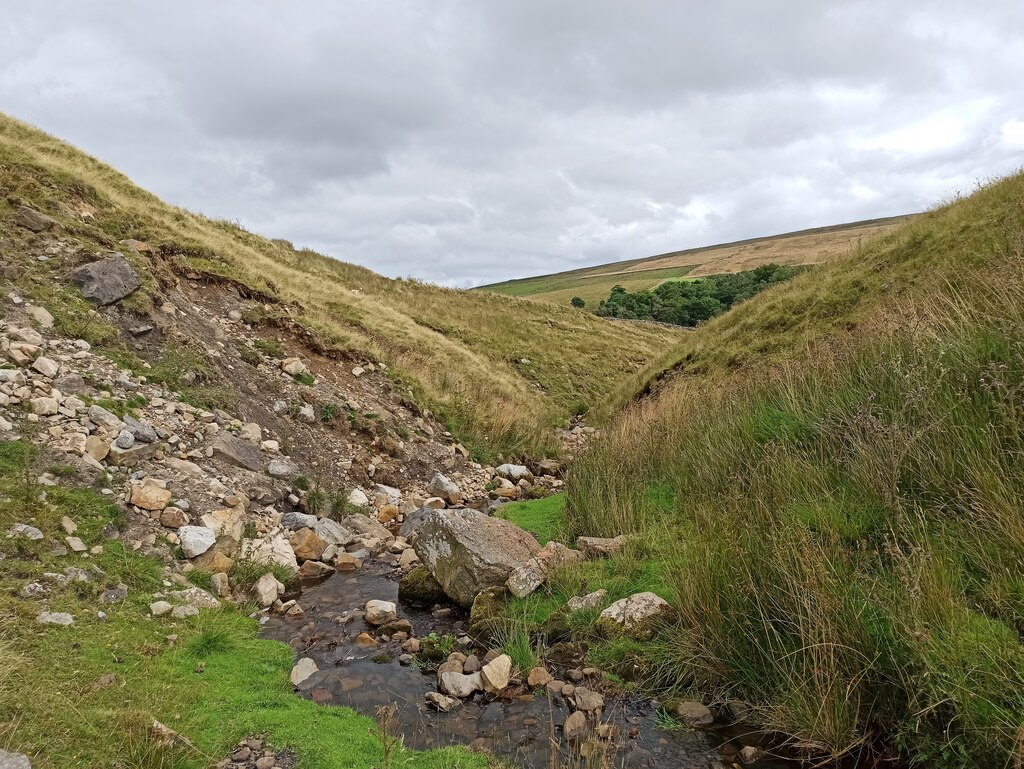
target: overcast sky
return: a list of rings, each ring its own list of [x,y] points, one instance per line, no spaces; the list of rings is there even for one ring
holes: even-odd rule
[[[919,210],[1024,165],[1024,3],[1017,0],[863,0],[721,0],[711,3],[674,0],[377,0],[277,2],[261,0],[45,0],[7,4],[0,16],[0,109],[58,135],[115,166],[167,201],[393,275],[467,286],[747,237]]]

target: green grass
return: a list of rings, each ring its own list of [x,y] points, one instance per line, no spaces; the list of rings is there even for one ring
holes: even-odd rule
[[[654,588],[678,611],[678,625],[648,644],[608,639],[591,648],[591,660],[669,693],[697,690],[709,701],[744,700],[766,730],[788,734],[807,752],[828,756],[895,748],[911,765],[960,769],[1015,765],[1023,759],[1019,727],[1024,720],[1024,537],[1022,451],[1024,447],[1024,261],[1024,175],[987,185],[972,197],[944,207],[849,260],[819,267],[812,283],[800,279],[694,334],[678,375],[651,398],[629,409],[573,469],[565,512],[567,532],[607,535],[636,531],[647,550],[602,563],[603,573],[569,572],[535,603],[541,614],[577,588],[607,587],[615,594]],[[774,361],[766,343],[789,351],[789,362],[729,369],[730,359]],[[576,636],[588,638],[584,621],[570,623]]]
[[[60,516],[72,516],[86,545],[103,544],[102,555],[53,558],[45,544],[0,540],[0,616],[0,745],[29,755],[35,769],[202,769],[216,764],[245,735],[262,734],[278,749],[293,748],[308,769],[384,766],[385,752],[372,720],[345,708],[321,707],[294,695],[288,678],[294,654],[286,645],[257,638],[258,623],[228,606],[185,621],[149,617],[148,605],[164,577],[159,563],[103,538],[103,526],[122,522],[119,510],[100,495],[86,489],[47,488],[47,503],[38,503],[31,482],[42,460],[23,442],[0,442],[0,530],[16,522],[32,523],[54,539],[62,535]],[[105,573],[91,582],[54,586],[47,601],[17,599],[17,589],[47,571],[59,571],[68,565],[97,566]],[[393,765],[439,769],[483,767],[486,760],[458,748],[422,753],[399,749]],[[148,726],[155,718],[189,739],[196,749],[161,748],[149,737]],[[108,618],[98,619],[96,597],[105,588],[123,582],[130,587],[128,601],[103,608]],[[75,624],[67,628],[37,625],[34,616],[43,608],[73,613]],[[113,674],[113,684],[98,686],[100,678]]]
[[[496,515],[510,521],[534,535],[542,545],[554,539],[558,539],[562,526],[562,520],[566,499],[565,494],[555,494],[541,499],[509,503],[500,507]]]

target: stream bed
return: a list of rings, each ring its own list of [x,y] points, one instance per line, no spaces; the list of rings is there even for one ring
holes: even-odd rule
[[[656,704],[648,698],[608,696],[601,720],[605,739],[577,745],[562,739],[561,726],[572,711],[562,697],[528,690],[525,686],[511,687],[499,698],[479,694],[446,714],[427,707],[423,695],[437,690],[435,673],[419,664],[400,665],[402,640],[372,641],[366,635],[376,636],[375,629],[364,622],[361,611],[369,599],[386,600],[399,605],[399,618],[411,621],[415,637],[464,633],[465,615],[456,610],[436,612],[398,604],[398,587],[394,572],[380,572],[370,564],[355,573],[337,573],[318,584],[306,585],[301,594],[302,616],[271,615],[265,622],[262,636],[290,644],[298,656],[312,658],[319,670],[299,685],[299,695],[325,706],[346,706],[372,718],[387,710],[392,732],[403,735],[405,745],[421,750],[460,744],[504,758],[524,767],[603,766],[667,769],[703,769],[732,766],[745,742],[724,730],[659,729]],[[760,769],[792,769],[793,763],[766,758],[747,765]]]

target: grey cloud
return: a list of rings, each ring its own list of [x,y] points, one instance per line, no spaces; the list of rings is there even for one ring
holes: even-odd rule
[[[0,102],[5,110],[83,147],[172,202],[378,270],[462,286],[792,229],[917,210],[1023,164],[1021,145],[1004,137],[1003,126],[1024,118],[1018,95],[1024,72],[1024,6],[993,0],[927,0],[916,3],[728,0],[718,3],[508,0],[385,0],[369,3],[312,0],[296,7],[265,0],[157,4],[114,0],[56,0],[7,10],[0,28]]]

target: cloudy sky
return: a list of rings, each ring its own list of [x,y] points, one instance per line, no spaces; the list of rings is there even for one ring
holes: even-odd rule
[[[1024,167],[1024,3],[1007,0],[722,0],[712,3],[657,0],[307,0],[297,3],[263,0],[47,0],[12,4],[0,16],[0,109],[83,147],[173,203],[394,275],[466,286],[782,231],[920,210],[989,178]]]

